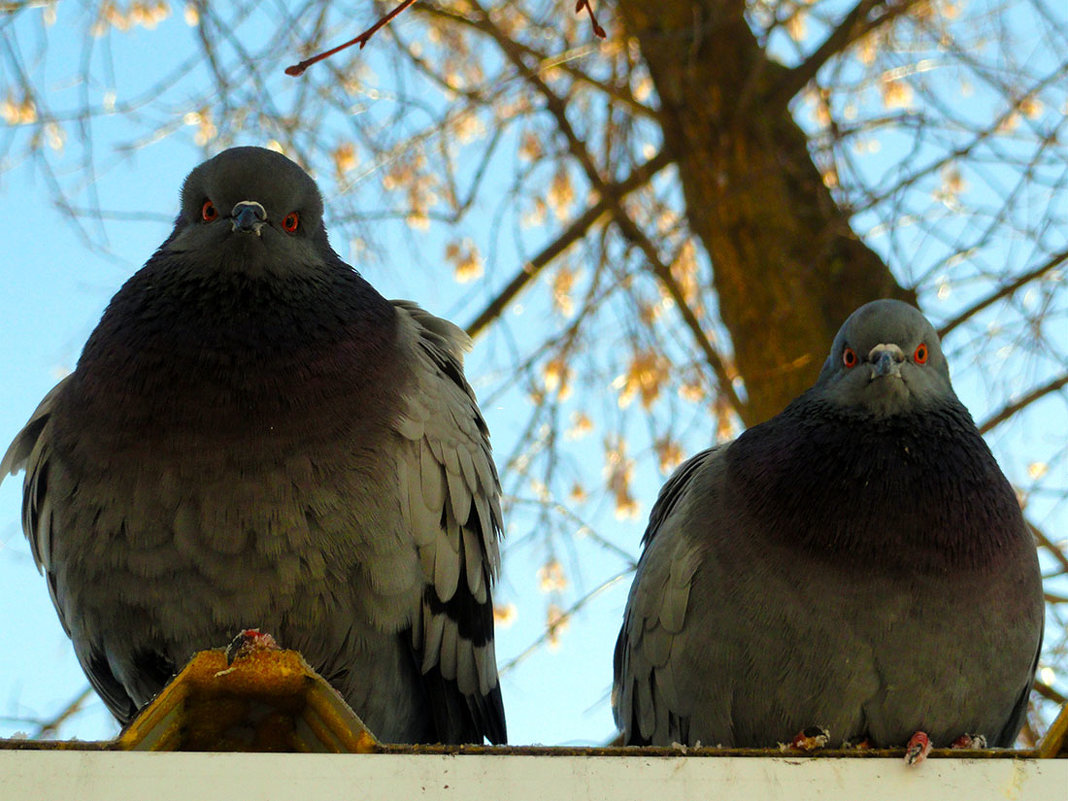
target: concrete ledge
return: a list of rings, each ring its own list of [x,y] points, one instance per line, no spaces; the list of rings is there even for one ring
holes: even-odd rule
[[[832,801],[839,799],[902,801],[941,799],[1050,801],[1067,798],[1068,760],[1015,758],[930,758],[919,766],[907,767],[900,758],[775,757],[618,755],[578,756],[561,749],[558,756],[541,749],[526,755],[516,748],[502,753],[389,753],[346,755],[320,754],[177,753],[0,749],[0,800],[31,799],[38,801],[178,801],[251,798],[260,801],[334,801],[351,798],[366,801],[450,800],[455,801],[690,801]]]

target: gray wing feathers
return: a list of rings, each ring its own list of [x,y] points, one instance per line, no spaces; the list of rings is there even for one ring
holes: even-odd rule
[[[68,383],[69,377],[59,382],[43,399],[25,426],[16,436],[0,462],[0,481],[12,474],[25,469],[23,500],[23,529],[29,541],[36,564],[45,574],[50,595],[62,625],[69,638],[73,636],[58,591],[52,564],[53,505],[57,492],[63,492],[64,480],[53,473],[60,468],[52,463],[51,415],[57,399]],[[76,643],[76,654],[91,684],[117,717],[127,721],[137,709],[123,687],[112,674],[105,661],[95,658],[92,643]],[[74,491],[67,480],[66,493]]]
[[[408,495],[401,508],[407,509],[426,582],[437,600],[424,598],[420,612],[414,616],[413,642],[420,651],[422,672],[438,667],[445,680],[454,680],[463,696],[485,695],[498,686],[492,632],[470,631],[465,623],[451,616],[445,604],[486,605],[489,601],[489,585],[499,572],[498,536],[501,529],[499,482],[490,449],[487,432],[472,391],[462,376],[462,354],[471,344],[464,331],[406,301],[396,301],[403,347],[414,355],[416,379],[394,428],[407,442],[399,464],[401,492]]]
[[[50,423],[52,409],[56,399],[69,379],[64,379],[48,392],[23,428],[16,436],[0,462],[0,481],[12,474],[25,469],[23,504],[23,527],[29,540],[34,558],[39,569],[49,570],[51,554],[52,502],[48,492],[48,476],[51,452]]]
[[[680,687],[676,677],[678,654],[677,642],[687,626],[691,590],[694,577],[701,563],[701,550],[686,536],[678,518],[685,512],[688,492],[692,490],[695,476],[715,458],[719,448],[696,455],[681,466],[662,489],[650,517],[650,525],[644,536],[645,549],[631,591],[623,627],[617,645],[615,672],[615,714],[626,743],[649,742],[656,735],[676,731],[689,715],[689,688]]]
[[[484,564],[480,544],[477,533],[466,527],[461,529],[464,542],[465,563],[464,567],[468,587],[477,602],[482,603],[487,602],[487,584],[484,575]]]
[[[444,600],[451,599],[457,590],[461,568],[460,559],[460,540],[461,536],[459,526],[454,519],[447,519],[444,535],[437,538],[435,549],[435,565],[433,579],[434,587],[440,598]]]
[[[438,656],[441,673],[447,679],[456,679],[458,632],[458,627],[446,621],[442,638],[440,652]]]
[[[423,617],[424,626],[413,626],[413,631],[422,635],[423,660],[421,666],[421,672],[426,673],[437,663],[441,651],[446,619],[444,615],[433,615],[426,608]]]
[[[625,694],[617,712],[629,739],[631,723],[636,720],[642,740],[652,739],[656,733],[667,731],[669,714],[682,717],[690,711],[675,681],[673,657],[677,655],[676,641],[686,625],[692,579],[699,562],[697,549],[683,537],[673,531],[661,533],[660,559],[649,561],[636,582],[637,592],[632,594],[626,627],[625,661],[622,679],[623,686],[629,690],[632,685],[638,692]],[[665,546],[670,547],[670,553],[664,553]]]
[[[418,439],[420,455],[420,461],[418,474],[422,497],[415,500],[422,505],[418,518],[419,524],[419,534],[425,536],[428,542],[433,540],[445,500],[445,484],[440,468],[440,460],[435,457],[431,444],[422,438],[424,432],[420,430]],[[432,517],[428,520],[423,519],[428,515]]]

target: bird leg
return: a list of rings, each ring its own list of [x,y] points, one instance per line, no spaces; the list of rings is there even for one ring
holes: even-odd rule
[[[927,734],[921,731],[917,731],[911,737],[906,747],[905,761],[907,765],[916,765],[922,762],[927,756],[932,748],[932,744]]]
[[[790,750],[813,751],[825,747],[829,741],[830,734],[828,729],[817,726],[810,726],[801,731],[792,738],[789,743],[779,743],[780,750],[785,751]]]

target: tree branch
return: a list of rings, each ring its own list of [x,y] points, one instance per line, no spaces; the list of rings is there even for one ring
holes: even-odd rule
[[[542,634],[522,651],[507,662],[500,666],[498,672],[500,676],[504,676],[527,658],[552,637],[572,617],[585,606],[605,591],[624,579],[633,572],[632,568],[628,568],[608,579],[563,611],[555,623],[548,625]]]
[[[671,273],[670,267],[661,260],[655,246],[624,210],[618,200],[613,200],[614,220],[626,238],[639,248],[649,263],[651,270],[669,292],[683,320],[716,376],[720,391],[727,399],[733,409],[741,416],[744,405],[735,390],[728,370],[718,352],[711,344],[694,312],[686,300],[683,291]]]
[[[1068,371],[1046,384],[1031,391],[1019,399],[1007,405],[989,418],[979,427],[980,433],[986,433],[1030,404],[1044,396],[1059,389],[1068,384]]]
[[[1060,547],[1055,543],[1040,529],[1028,520],[1027,524],[1032,534],[1041,546],[1047,549],[1050,553],[1060,564],[1065,572],[1068,573],[1068,557]]]
[[[631,94],[628,87],[614,85],[599,79],[576,67],[574,62],[576,54],[575,50],[549,56],[519,41],[511,40],[512,45],[523,54],[537,60],[540,69],[553,68],[558,69],[577,82],[603,93],[624,105],[631,111],[644,118],[655,118],[656,114],[655,110],[635,99]],[[494,27],[488,20],[488,15],[483,10],[481,18],[473,18],[459,13],[452,8],[447,8],[431,3],[424,3],[416,8],[416,12],[435,16],[473,28],[480,33],[488,35],[496,40],[493,34]],[[589,46],[578,50],[579,54],[593,49]]]
[[[589,0],[577,0],[576,5],[575,12],[580,13],[584,8],[588,14],[594,34],[598,37],[604,39],[607,35],[604,29],[598,22]]]
[[[948,333],[979,312],[1001,299],[1010,296],[1023,286],[1051,271],[1068,260],[1068,250],[1067,250],[1053,256],[1050,260],[1036,268],[1022,275],[1010,283],[992,293],[943,325],[938,332],[940,338],[944,338]]]
[[[902,0],[895,4],[890,0],[860,0],[816,50],[802,63],[787,71],[768,99],[773,105],[786,104],[812,80],[826,63],[864,36],[885,24],[908,12],[919,0]],[[872,17],[872,13],[882,11],[878,16]]]
[[[598,201],[579,217],[574,220],[559,236],[522,267],[512,279],[466,328],[469,337],[476,337],[494,320],[500,316],[511,300],[549,264],[585,235],[590,228],[604,215],[609,212],[608,195],[602,195]],[[639,167],[625,179],[606,188],[611,195],[621,198],[643,186],[656,174],[670,163],[670,157],[662,151]]]
[[[1035,679],[1033,687],[1034,691],[1043,697],[1060,705],[1064,705],[1068,700],[1065,696],[1058,692],[1052,687],[1039,680]]]
[[[354,45],[358,45],[361,50],[375,33],[417,1],[415,0],[403,0],[398,6],[381,18],[373,25],[351,40],[340,45],[304,60],[295,65],[290,66],[285,69],[286,74],[295,77],[302,75],[307,68],[318,62]]]
[[[613,193],[611,185],[605,183],[585,144],[571,125],[566,113],[566,102],[554,93],[537,72],[528,67],[510,39],[494,25],[486,13],[482,12],[486,30],[494,39],[505,55],[545,100],[547,109],[554,118],[560,131],[567,141],[570,153],[581,165],[591,185],[604,200],[615,222],[626,239],[639,248],[647,260],[654,275],[659,279],[673,299],[684,321],[717,378],[720,390],[737,414],[741,417],[744,406],[734,389],[732,380],[722,359],[709,340],[670,270],[660,257],[656,247],[624,210],[619,196]]]
[[[46,722],[41,723],[33,739],[37,740],[44,739],[57,732],[62,724],[81,709],[83,705],[93,694],[92,686],[86,685],[82,691],[72,700],[55,716]]]

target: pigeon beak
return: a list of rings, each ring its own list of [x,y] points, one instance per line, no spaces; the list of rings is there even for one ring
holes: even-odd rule
[[[263,206],[255,201],[241,201],[234,205],[231,215],[232,219],[232,231],[248,233],[254,233],[260,237],[262,228],[266,223],[267,214]]]
[[[871,379],[888,376],[901,377],[901,366],[904,361],[904,355],[900,347],[894,344],[878,344],[868,353],[868,360],[871,365],[872,373]]]

